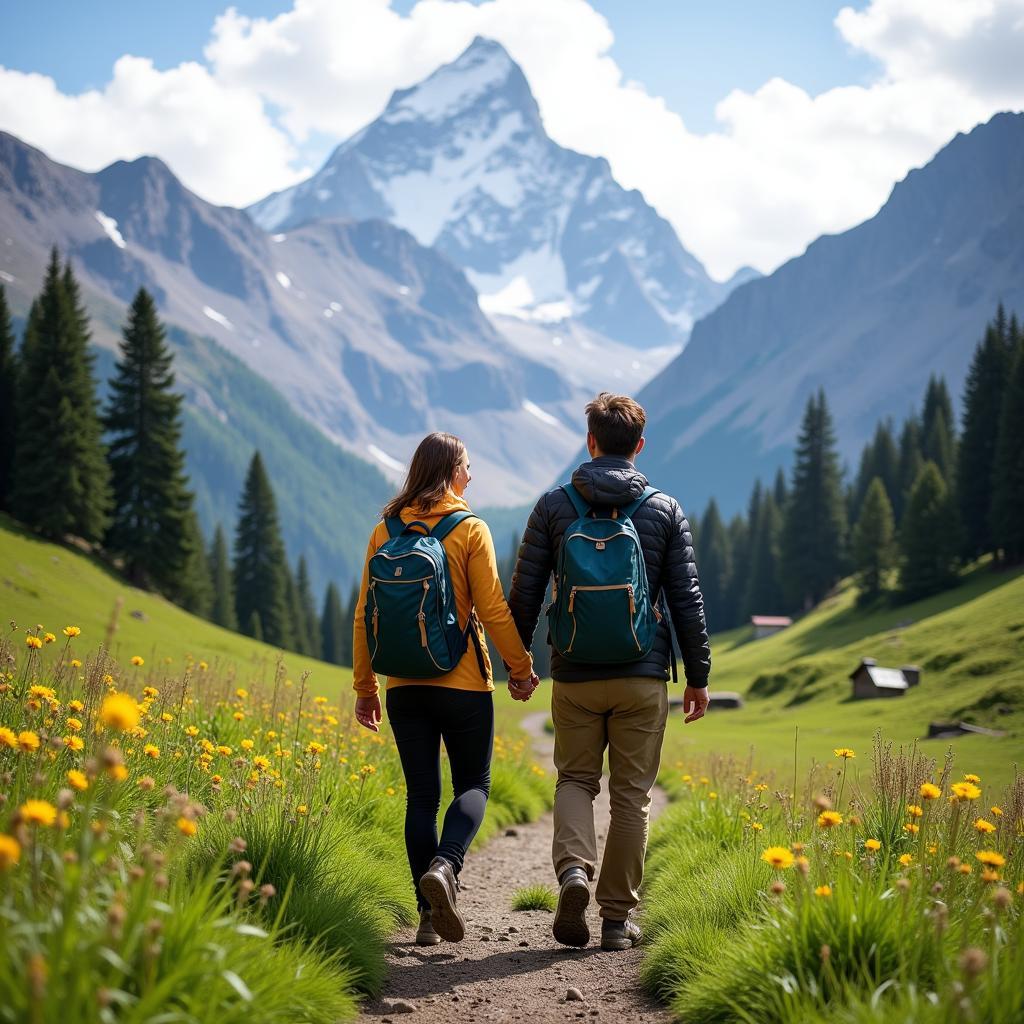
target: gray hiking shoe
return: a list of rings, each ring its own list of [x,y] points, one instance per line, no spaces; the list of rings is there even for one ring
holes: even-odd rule
[[[601,949],[607,951],[621,951],[629,949],[639,944],[643,938],[640,928],[632,920],[616,921],[605,919],[602,924]]]
[[[590,900],[590,888],[586,872],[580,867],[566,869],[562,876],[559,895],[552,928],[554,937],[560,944],[577,947],[586,946],[590,938],[590,933],[586,918],[586,910]]]
[[[415,940],[416,945],[421,946],[434,946],[442,942],[441,936],[435,930],[431,922],[431,910],[425,908],[420,911],[420,915],[419,926],[416,933]]]
[[[431,863],[426,873],[420,878],[419,887],[423,896],[430,904],[430,921],[437,934],[443,939],[450,942],[461,942],[465,935],[465,922],[456,905],[458,884],[451,864],[443,858],[437,856]]]

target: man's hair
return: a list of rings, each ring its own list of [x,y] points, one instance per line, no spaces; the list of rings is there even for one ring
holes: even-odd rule
[[[637,402],[627,396],[615,395],[609,392],[603,392],[586,406],[588,429],[594,437],[598,447],[604,454],[628,457],[633,455],[642,436],[646,421],[645,411]]]

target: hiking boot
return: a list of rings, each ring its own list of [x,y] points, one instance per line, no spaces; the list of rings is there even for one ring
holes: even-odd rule
[[[566,870],[560,878],[560,890],[552,928],[555,940],[564,945],[580,947],[586,946],[590,938],[590,933],[585,914],[590,901],[590,888],[586,872],[581,867],[574,867]]]
[[[601,949],[607,951],[621,951],[629,949],[640,943],[642,936],[640,928],[631,920],[627,918],[625,921],[616,921],[605,919],[602,924]]]
[[[428,907],[420,910],[420,915],[419,926],[416,933],[415,940],[416,945],[421,946],[433,946],[438,944],[442,941],[441,937],[434,928],[431,922],[431,911]]]
[[[427,871],[420,879],[419,886],[422,895],[430,903],[430,921],[437,934],[443,939],[450,942],[459,942],[465,937],[465,922],[456,905],[458,883],[451,864],[442,857],[435,857]]]

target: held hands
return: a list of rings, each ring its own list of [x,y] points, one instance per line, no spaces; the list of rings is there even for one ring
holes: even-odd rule
[[[362,726],[374,732],[378,732],[382,716],[381,704],[379,695],[361,696],[357,698],[355,705],[355,716],[358,723]]]
[[[698,720],[704,717],[709,701],[707,687],[692,687],[688,686],[684,688],[683,709],[686,714],[684,724]]]
[[[540,685],[540,680],[536,673],[532,673],[529,679],[519,681],[509,678],[508,685],[509,694],[515,700],[526,702],[532,697],[534,690]]]

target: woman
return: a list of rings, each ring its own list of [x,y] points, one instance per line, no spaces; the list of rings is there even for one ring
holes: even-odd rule
[[[527,698],[536,682],[531,657],[521,642],[504,597],[490,532],[482,520],[469,516],[442,539],[459,625],[470,637],[465,651],[449,673],[428,678],[388,677],[386,692],[387,712],[401,760],[407,791],[405,840],[421,918],[415,941],[422,946],[463,939],[466,925],[456,905],[457,880],[468,848],[481,823],[490,787],[490,766],[493,738],[492,670],[482,634],[485,626],[507,666],[519,700]],[[469,510],[463,496],[472,478],[465,445],[452,434],[433,433],[424,439],[415,451],[403,489],[386,507],[370,538],[354,622],[354,688],[357,693],[355,715],[361,725],[376,732],[382,716],[377,677],[372,668],[365,611],[370,580],[370,560],[391,536],[386,520],[399,517],[404,524],[417,523],[433,529],[447,514]],[[436,825],[441,793],[440,745],[443,740],[450,762],[454,795],[445,815],[439,840]]]

